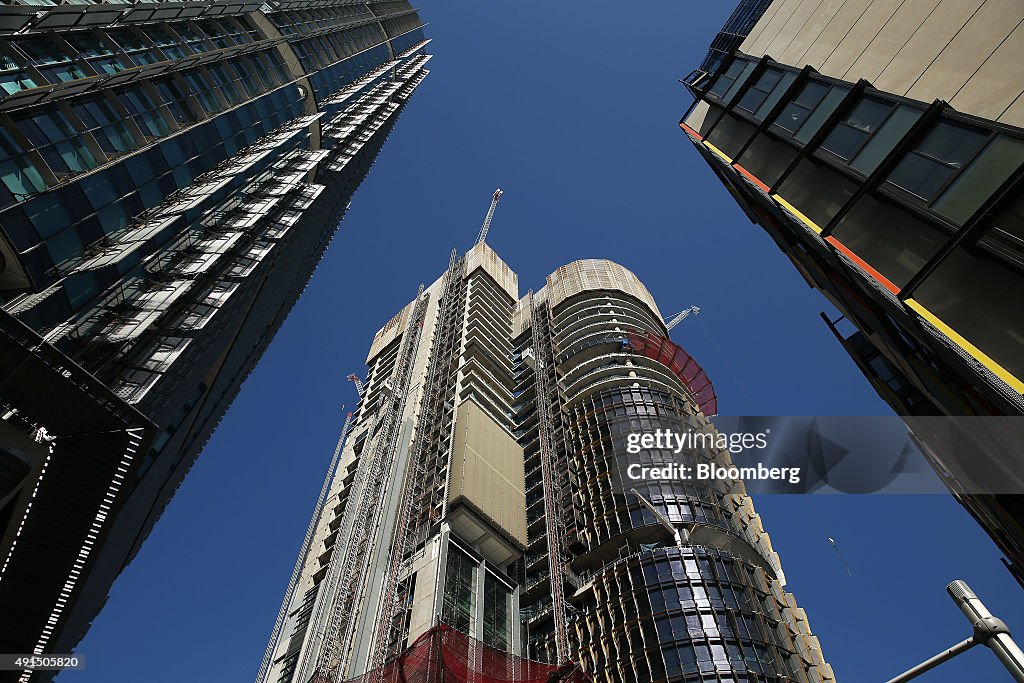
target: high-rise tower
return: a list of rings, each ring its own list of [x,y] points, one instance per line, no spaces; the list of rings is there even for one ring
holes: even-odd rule
[[[1021,426],[1024,402],[1024,236],[1024,5],[996,0],[923,0],[919,2],[778,0],[758,7],[759,20],[712,75],[694,71],[687,83],[696,100],[679,125],[753,222],[760,223],[809,284],[823,292],[843,315],[826,323],[878,392],[906,420],[948,486],[1003,550],[1010,570],[1024,586],[1024,530],[1019,491],[1024,490]],[[941,431],[919,416],[968,417],[947,423]]]
[[[668,332],[652,296],[632,272],[607,260],[578,261],[558,269],[540,290],[520,298],[516,274],[482,241],[461,258],[452,257],[449,270],[377,332],[368,352],[366,386],[328,477],[267,652],[259,683],[307,683],[311,680],[344,680],[370,671],[441,622],[492,648],[546,662],[576,661],[595,680],[626,683],[696,680],[718,673],[724,681],[833,681],[803,613],[785,590],[779,561],[741,483],[623,482],[627,433],[665,429],[711,432],[716,403],[713,387],[697,363],[667,338]],[[691,458],[728,462],[728,453],[710,449],[693,451]]]
[[[27,2],[0,5],[0,362],[0,599],[3,606],[0,652],[70,651],[106,598],[110,584],[134,554],[301,292],[407,100],[426,74],[422,21],[406,1],[299,0],[44,4]]]

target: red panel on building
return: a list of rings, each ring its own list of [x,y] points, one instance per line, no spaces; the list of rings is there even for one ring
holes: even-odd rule
[[[575,664],[555,665],[541,663],[521,658],[488,646],[442,623],[422,635],[396,659],[382,669],[373,671],[351,680],[347,683],[507,683],[592,683],[591,679]]]
[[[628,336],[629,344],[635,352],[652,359],[668,367],[680,380],[693,396],[702,413],[708,417],[717,415],[717,397],[712,383],[702,368],[684,349],[667,338],[644,331],[629,331]]]

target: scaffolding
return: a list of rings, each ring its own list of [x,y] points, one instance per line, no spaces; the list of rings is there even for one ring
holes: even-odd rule
[[[367,438],[372,455],[366,466],[358,468],[340,528],[340,537],[347,540],[331,559],[330,568],[322,588],[329,599],[319,602],[316,623],[321,625],[321,646],[313,662],[314,647],[307,648],[300,674],[300,680],[308,676],[310,681],[336,681],[340,672],[344,672],[349,664],[360,608],[365,602],[363,594],[371,558],[371,545],[384,511],[380,503],[395,460],[401,417],[405,410],[414,361],[422,334],[422,329],[429,296],[424,294],[421,286],[402,338],[392,373],[388,381],[390,390]]]
[[[554,428],[551,413],[551,387],[549,374],[554,366],[549,336],[544,334],[550,324],[547,301],[539,301],[530,292],[529,298],[532,308],[531,342],[535,359],[534,369],[538,420],[538,431],[545,514],[545,529],[549,551],[548,561],[550,574],[551,606],[553,613],[556,658],[559,662],[568,659],[569,642],[567,633],[569,608],[565,595],[565,568],[568,561],[565,545],[565,528],[562,513],[562,495],[553,440]]]
[[[370,666],[377,671],[383,666],[392,647],[398,647],[406,635],[405,602],[401,597],[410,593],[414,576],[406,562],[415,550],[418,538],[415,527],[420,517],[425,486],[428,479],[426,457],[428,453],[426,438],[417,438],[411,450],[391,547],[383,592],[381,621]],[[438,315],[433,352],[438,353],[451,327],[452,309],[459,303],[459,283],[461,279],[462,261],[457,259],[457,252],[453,249],[444,279],[438,307]],[[420,423],[423,424],[427,411],[436,412],[438,400],[442,394],[445,370],[440,362],[432,362],[429,367],[421,404]]]

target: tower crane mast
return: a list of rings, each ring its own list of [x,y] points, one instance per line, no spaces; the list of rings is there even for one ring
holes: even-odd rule
[[[503,192],[499,187],[493,194],[491,203],[480,230],[475,244],[480,244],[485,242],[497,204]]]
[[[692,306],[678,313],[665,323],[668,331],[670,331],[691,314],[699,314],[701,309],[697,306]]]

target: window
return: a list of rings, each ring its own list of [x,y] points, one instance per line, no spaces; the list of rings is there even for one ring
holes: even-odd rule
[[[12,43],[19,51],[27,57],[29,63],[36,66],[70,61],[70,57],[62,52],[54,42],[43,36],[38,36],[18,40]]]
[[[89,100],[76,102],[73,106],[75,113],[93,134],[98,143],[105,153],[113,155],[126,152],[136,147],[135,140],[111,104],[103,96]]]
[[[464,553],[450,545],[447,566],[445,572],[445,583],[442,612],[442,621],[456,629],[468,634],[471,628],[475,607],[475,588],[474,583],[475,563]]]
[[[966,222],[982,205],[1024,162],[1024,141],[1004,134],[997,134],[974,160],[964,169],[958,173],[957,177],[932,205],[933,209],[958,224]]]
[[[208,67],[209,72],[220,88],[221,93],[228,102],[233,104],[239,102],[242,98],[234,82],[237,76],[233,71],[230,76],[222,64],[215,64]]]
[[[851,250],[898,287],[903,287],[949,239],[952,231],[929,221],[923,220],[880,196],[866,195],[859,200],[837,224],[833,234]]]
[[[199,101],[206,113],[213,113],[220,109],[220,102],[212,92],[212,87],[199,71],[195,71],[184,74],[184,78],[191,87],[195,96]]]
[[[826,120],[836,109],[849,92],[849,87],[842,85],[832,85],[810,79],[803,87],[798,95],[784,107],[773,123],[777,131],[791,134],[796,140],[805,143],[823,126]]]
[[[79,172],[95,167],[98,162],[86,144],[84,139],[65,116],[56,108],[14,121],[19,129],[39,151],[50,168],[56,173],[64,173]]]
[[[782,69],[772,68],[767,68],[756,81],[747,91],[740,100],[736,107],[753,114],[758,110],[782,79],[783,73]]]
[[[939,122],[925,137],[920,144],[899,162],[887,179],[892,184],[929,203],[935,199],[953,179],[977,154],[988,140],[990,132],[946,120]]]
[[[162,80],[154,81],[153,85],[177,123],[184,125],[196,122],[198,118],[188,101],[188,95],[180,88],[175,80],[169,77]]]
[[[872,97],[864,97],[845,118],[838,122],[822,143],[821,148],[848,162],[852,160],[870,138],[875,134],[894,108],[893,103]]]
[[[13,196],[15,200],[19,201],[34,193],[42,191],[45,187],[45,183],[40,172],[33,164],[5,130],[0,129],[0,180],[6,188]]]
[[[791,133],[795,134],[829,91],[829,85],[813,81],[808,81],[794,99],[780,113],[774,122],[778,126]]]
[[[1018,197],[1016,201],[993,218],[976,241],[959,246],[950,253],[914,292],[914,298],[938,317],[1016,377],[1024,379],[1024,318],[1021,314],[1021,301],[1024,297],[1024,197]]]
[[[186,23],[176,23],[173,28],[184,40],[187,45],[196,53],[208,51],[204,36],[190,24]]]
[[[158,106],[142,86],[123,89],[117,93],[119,99],[145,135],[149,137],[160,137],[169,133],[169,125],[162,115]]]
[[[10,71],[0,75],[0,87],[5,93],[12,94],[22,90],[37,87],[38,85],[26,72],[20,71]]]
[[[511,594],[509,589],[488,572],[485,574],[484,591],[483,628],[483,643],[502,650],[508,650],[511,642]]]
[[[726,95],[739,80],[740,84],[744,80],[740,75],[746,75],[756,66],[756,62],[750,62],[740,59],[735,59],[725,71],[719,75],[715,82],[708,92],[713,95],[721,99],[727,99]]]

